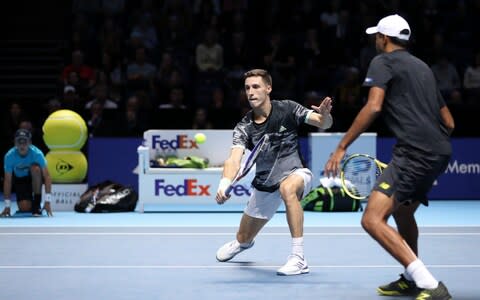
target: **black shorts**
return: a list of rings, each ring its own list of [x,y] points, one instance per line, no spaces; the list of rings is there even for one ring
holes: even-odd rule
[[[428,206],[428,201],[427,194],[431,189],[435,180],[444,172],[450,159],[450,155],[429,154],[418,150],[402,147],[395,147],[391,161],[383,173],[377,180],[374,189],[383,193],[390,197],[393,195],[398,202],[408,204],[418,200],[424,205]]]
[[[32,201],[33,199],[32,179],[31,176],[19,177],[14,176],[13,180],[16,197],[17,201],[25,200],[29,200]]]

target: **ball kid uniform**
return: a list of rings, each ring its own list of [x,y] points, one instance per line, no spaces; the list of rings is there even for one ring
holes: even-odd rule
[[[14,184],[17,200],[32,200],[32,182],[30,170],[32,165],[37,165],[43,169],[47,163],[44,155],[40,149],[33,145],[29,145],[29,149],[26,156],[21,156],[15,147],[11,148],[4,156],[4,171],[7,173],[12,173],[13,184]]]
[[[300,159],[297,128],[304,122],[312,111],[291,100],[271,100],[272,108],[270,114],[263,123],[255,123],[253,119],[253,110],[249,111],[233,130],[233,146],[251,150],[264,134],[268,134],[269,140],[266,149],[262,150],[256,159],[256,172],[252,184],[254,188],[245,210],[246,214],[252,217],[264,219],[271,219],[282,202],[279,190],[280,183],[288,176],[293,173],[297,174],[304,179],[304,195],[311,189],[312,172],[304,167]]]
[[[428,206],[427,194],[430,190],[435,180],[447,167],[452,150],[448,130],[442,121],[440,109],[446,105],[437,87],[435,78],[430,68],[422,61],[405,50],[396,50],[389,53],[383,53],[376,56],[371,62],[363,85],[369,87],[376,86],[385,90],[385,97],[382,112],[385,123],[393,133],[397,140],[393,150],[392,159],[382,175],[378,178],[374,189],[390,196],[395,195],[395,199],[401,202],[419,201]]]

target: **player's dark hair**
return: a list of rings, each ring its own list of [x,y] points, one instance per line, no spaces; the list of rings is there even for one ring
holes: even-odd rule
[[[266,84],[272,86],[272,78],[270,74],[266,70],[262,69],[253,69],[249,71],[248,70],[245,74],[244,72],[244,79],[248,78],[249,77],[260,76]]]
[[[409,41],[407,40],[400,39],[396,37],[389,36],[390,39],[392,43],[398,46],[405,48],[409,45]],[[399,32],[402,34],[408,35],[411,32],[407,29],[403,29],[403,30]]]

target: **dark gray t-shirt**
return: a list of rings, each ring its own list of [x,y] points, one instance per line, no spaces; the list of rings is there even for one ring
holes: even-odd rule
[[[298,137],[297,130],[300,124],[304,123],[308,115],[312,111],[293,101],[289,100],[272,100],[272,109],[270,114],[263,123],[258,124],[253,121],[253,111],[249,111],[239,123],[235,127],[233,133],[233,147],[241,147],[251,150],[264,134],[268,134],[269,138],[269,143],[265,150],[260,153],[256,161],[256,174],[252,184],[257,189],[263,191],[272,192],[279,188],[281,180],[297,169],[303,167],[299,154]]]
[[[385,97],[382,112],[386,125],[390,128],[397,140],[399,146],[408,146],[434,154],[444,154],[448,155],[452,152],[447,128],[442,121],[440,110],[445,104],[436,84],[435,78],[430,68],[422,61],[405,50],[397,50],[392,52],[377,55],[371,62],[363,85],[368,87],[375,86],[385,90]]]

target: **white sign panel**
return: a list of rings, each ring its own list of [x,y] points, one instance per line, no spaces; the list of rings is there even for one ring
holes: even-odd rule
[[[52,184],[52,192],[51,190],[52,197],[52,201],[51,203],[53,212],[58,211],[74,211],[74,206],[79,200],[81,195],[87,190],[88,186],[87,184]],[[45,199],[45,188],[43,184],[42,189],[42,201],[46,200]]]
[[[224,161],[228,158],[232,143],[232,130],[149,130],[144,132],[144,146],[149,148],[149,157],[174,155],[180,158],[188,156],[197,156],[209,159],[209,166],[214,167],[223,166]],[[198,133],[203,133],[206,137],[206,141],[200,145],[195,141],[194,136]]]

